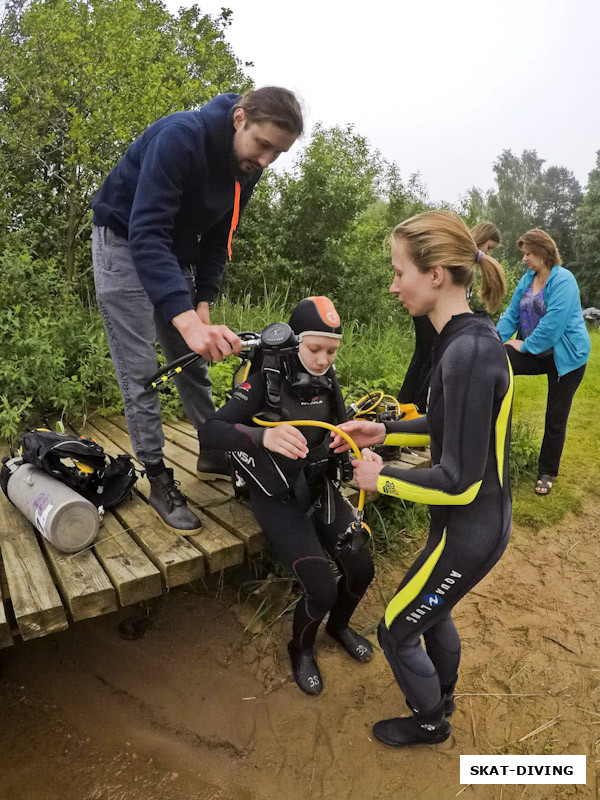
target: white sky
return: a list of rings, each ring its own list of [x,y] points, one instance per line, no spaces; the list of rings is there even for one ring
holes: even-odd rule
[[[203,11],[215,17],[223,4],[233,10],[233,23],[225,35],[238,59],[256,64],[247,70],[257,86],[272,84],[285,86],[299,93],[307,112],[308,130],[319,120],[327,126],[351,123],[386,159],[397,162],[405,179],[419,171],[433,201],[455,201],[472,185],[485,190],[494,186],[492,164],[503,149],[535,149],[548,164],[567,166],[584,186],[600,146],[600,2],[593,0],[381,0],[360,3],[337,0],[197,0]],[[293,164],[293,156],[281,157],[278,164],[288,168]],[[170,11],[191,3],[167,0]]]

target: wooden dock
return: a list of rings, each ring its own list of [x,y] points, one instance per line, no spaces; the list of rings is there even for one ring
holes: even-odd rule
[[[203,526],[200,533],[184,537],[165,528],[147,503],[150,489],[147,477],[138,479],[133,495],[112,512],[106,513],[96,541],[91,548],[76,554],[63,554],[51,545],[0,492],[0,592],[0,648],[10,646],[16,638],[27,640],[64,630],[73,622],[101,615],[153,598],[175,587],[240,564],[249,556],[259,553],[263,546],[262,534],[249,508],[234,499],[231,483],[226,480],[200,481],[196,474],[198,444],[195,430],[188,422],[164,423],[165,442],[164,463],[173,468],[191,508],[202,518]],[[109,454],[133,453],[124,417],[118,416],[108,419],[95,416],[82,423],[74,425],[66,431],[93,437]],[[398,465],[407,468],[429,465],[428,453],[403,453]],[[8,454],[8,446],[0,441],[0,458]]]

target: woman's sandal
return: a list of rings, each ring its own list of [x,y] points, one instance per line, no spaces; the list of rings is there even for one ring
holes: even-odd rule
[[[540,475],[538,479],[536,484],[535,491],[538,495],[545,495],[549,494],[552,488],[554,479],[553,476],[547,475]]]

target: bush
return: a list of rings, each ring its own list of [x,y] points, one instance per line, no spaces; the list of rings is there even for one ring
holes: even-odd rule
[[[537,469],[539,446],[537,430],[528,420],[518,420],[512,424],[510,458],[510,476],[512,485],[525,477],[534,475]]]

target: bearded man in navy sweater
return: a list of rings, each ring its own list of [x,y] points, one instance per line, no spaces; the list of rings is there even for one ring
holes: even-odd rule
[[[241,213],[250,198],[263,170],[291,147],[303,130],[302,111],[293,93],[280,87],[265,87],[243,95],[221,94],[196,111],[178,112],[156,121],[135,141],[107,177],[93,202],[92,248],[96,293],[123,399],[129,433],[137,458],[144,463],[151,486],[150,505],[167,527],[180,533],[191,534],[202,528],[199,518],[189,509],[174,477],[163,461],[164,439],[157,391],[144,389],[144,385],[157,368],[156,345],[157,339],[168,362],[192,351],[203,356],[175,379],[188,418],[197,429],[214,407],[206,360],[218,361],[242,349],[238,336],[224,325],[210,325],[210,306],[217,297],[227,257],[231,258],[232,237]],[[228,471],[222,455],[201,448],[197,466],[200,477],[211,477]]]

